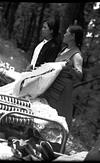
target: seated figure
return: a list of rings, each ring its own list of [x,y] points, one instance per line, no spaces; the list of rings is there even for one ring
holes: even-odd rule
[[[72,118],[73,109],[72,102],[72,95],[73,85],[74,79],[81,79],[82,75],[82,65],[83,59],[81,53],[81,47],[83,35],[83,32],[81,27],[77,25],[72,25],[74,26],[69,26],[64,35],[63,42],[65,47],[62,50],[58,55],[56,62],[52,63],[52,62],[47,63],[42,65],[31,72],[26,72],[21,74],[21,79],[20,76],[18,82],[15,82],[15,88],[13,91],[13,95],[20,97],[24,97],[26,95],[32,96],[33,99],[37,97],[43,98],[47,100],[47,102],[49,105],[57,110],[59,115],[62,116],[66,117],[66,121],[70,129]]]
[[[83,59],[81,53],[81,48],[83,35],[83,31],[81,27],[77,25],[71,25],[73,26],[69,26],[64,35],[63,42],[65,47],[62,50],[58,55],[56,62],[66,61],[66,66],[62,69],[60,73],[54,82],[45,92],[42,96],[43,97],[48,101],[49,105],[56,109],[57,110],[59,115],[66,117],[66,120],[70,129],[71,125],[73,109],[72,98],[73,84],[76,79],[81,80],[82,76],[82,67]]]

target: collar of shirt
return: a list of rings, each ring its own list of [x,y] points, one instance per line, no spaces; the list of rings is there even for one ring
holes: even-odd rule
[[[49,41],[45,39],[37,45],[34,51],[32,60],[31,61],[31,65],[33,65],[33,69],[34,69],[36,62],[38,58],[39,54],[41,50],[44,45],[45,44]]]

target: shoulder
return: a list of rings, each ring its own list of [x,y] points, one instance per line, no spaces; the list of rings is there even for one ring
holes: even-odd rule
[[[81,52],[78,52],[76,53],[75,54],[73,57],[74,60],[81,60],[82,62],[83,58],[81,54]]]
[[[45,45],[46,47],[55,48],[56,46],[56,44],[54,40],[52,40],[48,41]]]
[[[82,54],[80,49],[76,47],[71,50],[71,51],[74,55],[72,56],[77,58],[79,58],[77,57],[82,58]]]
[[[82,56],[81,52],[76,52],[74,56],[74,57],[81,58],[82,58]]]

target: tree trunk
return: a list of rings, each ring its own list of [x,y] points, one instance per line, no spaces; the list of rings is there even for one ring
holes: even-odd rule
[[[34,10],[33,9],[32,14],[30,20],[30,22],[27,28],[27,32],[26,37],[24,40],[24,42],[23,46],[25,51],[29,51],[28,50],[32,40],[33,32],[34,31],[35,31],[36,17],[35,12],[34,14]]]
[[[42,3],[42,6],[39,18],[38,22],[37,33],[36,38],[36,42],[34,43],[38,44],[40,38],[40,34],[42,22],[44,15],[44,11],[46,7],[47,4],[46,3]]]
[[[11,4],[11,2],[7,2],[5,3],[4,4],[3,17],[6,21],[6,25],[8,22],[8,15]]]
[[[7,24],[8,32],[8,37],[10,40],[11,36],[11,35],[13,31],[13,27],[15,19],[15,14],[19,4],[19,2],[14,3],[16,2],[12,2],[10,5],[9,9],[8,12],[9,10],[8,15],[8,26]]]
[[[33,42],[31,42],[28,52],[27,51],[28,57],[29,59],[27,60],[31,60],[31,58],[33,54],[33,52],[36,46],[39,42],[40,38],[40,33],[42,25],[42,21],[44,17],[44,11],[46,7],[47,3],[42,3],[42,6],[41,11],[39,15],[40,15],[38,19],[38,25],[39,26],[36,26],[36,22],[35,22],[34,23],[33,27],[34,25],[34,29],[32,27],[32,32],[33,34],[33,29],[35,34],[34,37]],[[36,21],[37,21],[36,19],[38,18],[36,17],[35,21]]]
[[[84,24],[84,11],[83,13],[84,9],[85,3],[65,3],[65,7],[63,12],[64,14],[62,18],[61,27],[61,31],[62,35],[63,35],[70,24],[73,24],[75,19],[79,22],[77,23],[80,24],[83,28]]]

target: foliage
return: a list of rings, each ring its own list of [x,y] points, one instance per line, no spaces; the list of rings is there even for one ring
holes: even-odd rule
[[[84,40],[84,46],[83,50],[85,63],[85,67],[93,66],[94,64],[98,63],[100,59],[99,57],[99,53],[100,47],[99,49],[100,38],[99,34],[100,35],[99,27],[100,29],[100,22],[99,18],[100,14],[100,9],[96,10],[93,10],[93,7],[94,3],[92,2],[90,2],[86,4],[84,12],[85,21],[87,22],[88,26],[87,25],[87,30]],[[91,36],[92,37],[87,37],[87,33],[88,35],[90,32]]]
[[[84,142],[85,146],[89,149],[92,147],[99,134],[100,129],[99,125],[100,121],[99,116],[100,118],[100,110],[99,112],[100,104],[99,100],[100,96],[100,70],[99,72],[100,66],[100,45],[99,47],[100,41],[100,18],[99,20],[100,14],[100,7],[96,10],[92,9],[96,2],[78,3],[46,3],[20,2],[14,16],[15,18],[13,26],[13,29],[11,33],[11,39],[16,42],[16,46],[21,49],[22,49],[27,53],[24,53],[26,57],[30,60],[35,46],[39,41],[41,28],[41,25],[44,19],[52,16],[59,15],[60,21],[60,31],[62,35],[69,24],[73,23],[74,20],[77,19],[79,24],[81,24],[84,28],[84,37],[83,42],[82,53],[84,61],[83,68],[84,74],[83,79],[80,86],[74,89],[73,94],[73,100],[74,110],[72,126],[72,131],[73,135],[79,137],[82,142]],[[10,27],[10,13],[12,9],[11,4],[13,2],[0,2],[0,30],[1,28],[0,36],[5,35],[9,36],[8,23]],[[91,38],[89,35],[86,34],[91,34]],[[84,15],[84,19],[82,18]],[[87,81],[91,80],[91,82]],[[86,82],[86,84],[82,83]],[[6,38],[9,39],[9,37]]]
[[[20,3],[19,7],[16,13],[16,17],[15,21],[16,20],[14,24],[13,35],[16,40],[18,45],[20,46],[24,40],[25,38],[26,40],[28,28],[29,27],[30,19],[32,14],[32,10],[35,10],[35,7],[33,3],[29,3],[25,2],[26,3]],[[35,12],[34,15],[35,17]]]
[[[74,8],[77,8],[77,4],[79,7],[81,3],[75,4],[77,3],[71,3],[73,4],[67,3],[46,3],[20,2],[17,7],[17,9],[12,17],[12,15],[11,15],[13,8],[14,3],[10,2],[9,3],[5,2],[5,3],[2,2],[0,3],[3,9],[2,13],[3,21],[6,21],[5,27],[6,29],[6,33],[8,33],[9,38],[12,38],[16,41],[18,48],[21,48],[26,51],[29,51],[32,43],[33,51],[34,49],[35,43],[36,41],[38,43],[40,35],[41,25],[42,21],[47,18],[52,16],[53,18],[55,15],[59,15],[60,19],[60,32],[63,34],[64,31],[68,25],[69,24],[73,22],[73,19],[75,19],[75,14],[78,19],[78,13],[76,14],[76,10],[78,12],[80,12]],[[15,19],[14,20],[13,29],[9,26],[12,26],[11,19],[13,19],[13,16]],[[73,8],[73,11],[70,9]],[[9,31],[10,28],[10,30],[12,29],[12,31]],[[28,41],[27,42],[27,37],[28,39]],[[42,12],[43,9],[44,11]],[[30,38],[31,36],[31,39],[29,39]],[[25,43],[28,42],[30,43]],[[44,9],[43,8],[44,6]]]

